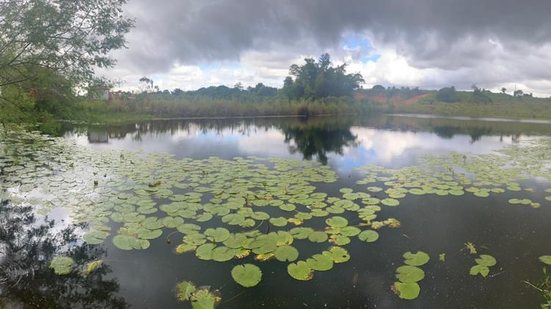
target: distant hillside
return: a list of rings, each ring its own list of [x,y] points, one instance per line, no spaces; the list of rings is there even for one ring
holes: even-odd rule
[[[551,119],[551,98],[540,98],[518,91],[513,95],[505,93],[494,93],[484,89],[475,88],[471,91],[459,91],[452,87],[443,88],[439,90],[424,90],[417,88],[385,88],[381,86],[376,86],[371,89],[358,90],[353,96],[358,100],[366,100],[372,103],[375,110],[390,113],[418,113],[455,116],[490,117]]]

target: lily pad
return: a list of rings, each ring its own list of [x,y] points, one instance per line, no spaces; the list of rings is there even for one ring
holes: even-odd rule
[[[477,264],[489,267],[496,265],[497,261],[496,260],[493,256],[487,255],[480,255],[479,258],[475,259],[475,260]]]
[[[396,276],[399,280],[400,281],[404,283],[409,283],[421,281],[425,276],[425,274],[423,270],[417,267],[413,266],[405,265],[406,266],[401,266],[397,268],[396,272],[397,272]]]
[[[334,262],[335,263],[342,263],[346,262],[350,260],[350,255],[347,250],[341,247],[335,247],[337,246],[330,248],[330,250],[323,253],[325,255],[329,255],[329,256]]]
[[[176,286],[176,295],[178,300],[181,301],[188,301],[196,290],[195,286],[192,282],[188,281],[181,281],[183,282],[179,282]]]
[[[405,282],[395,282],[393,287],[396,292],[396,293],[401,299],[410,300],[416,299],[419,296],[420,292],[420,287],[417,283],[413,282],[403,283]]]
[[[551,265],[551,255],[546,255],[544,256],[540,256],[539,259],[542,263],[549,265]]]
[[[297,261],[299,262],[289,264],[287,268],[289,275],[293,278],[297,280],[305,281],[310,280],[313,278],[313,269],[309,266],[307,262],[303,261]]]
[[[314,231],[316,232],[312,232],[308,237],[308,238],[311,242],[320,243],[327,241],[328,237],[327,233],[320,231]]]
[[[291,262],[295,261],[298,257],[299,253],[297,249],[291,246],[281,246],[276,249],[274,253],[277,260],[281,261],[282,262]]]
[[[368,242],[374,242],[378,240],[379,236],[379,235],[376,231],[370,230],[365,230],[358,235],[358,237],[361,241]]]
[[[69,274],[72,270],[74,263],[75,263],[73,259],[69,257],[61,256],[55,256],[51,261],[49,267],[54,270],[54,273],[58,275],[65,275]]]
[[[478,265],[478,264],[471,267],[470,272],[469,270],[470,275],[476,275],[480,274],[483,277],[487,277],[487,274],[488,276],[490,270],[489,267],[482,265]]]
[[[329,270],[333,268],[333,262],[332,258],[326,255],[320,254],[316,254],[309,258],[308,258],[306,262],[307,262],[308,266],[314,270],[319,271],[325,271]]]
[[[420,251],[419,251],[415,253],[408,252],[404,253],[405,264],[412,266],[421,266],[426,264],[430,259],[429,255],[424,252]]]
[[[232,278],[239,284],[244,287],[254,287],[260,282],[262,277],[262,273],[259,267],[255,265],[251,264],[246,264],[242,265],[238,265],[233,268],[231,272]]]
[[[338,216],[336,216],[326,219],[326,222],[329,226],[334,227],[344,227],[348,225],[348,220],[342,217]]]

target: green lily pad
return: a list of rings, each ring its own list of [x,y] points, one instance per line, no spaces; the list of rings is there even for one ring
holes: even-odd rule
[[[329,251],[326,251],[322,254],[330,256],[329,257],[335,262],[333,263],[342,263],[346,262],[350,260],[350,255],[347,250],[341,247],[337,247],[335,246],[336,247],[331,247]]]
[[[413,266],[405,265],[406,266],[402,266],[398,267],[396,271],[397,271],[396,276],[398,280],[404,283],[409,283],[421,281],[425,276],[425,274],[423,270],[417,267]]]
[[[313,234],[314,230],[312,228],[306,227],[296,227],[294,228],[293,228],[289,231],[294,238],[297,239],[307,239],[312,232]]]
[[[542,263],[549,265],[551,265],[551,255],[546,255],[544,256],[540,256],[539,259]]]
[[[394,285],[394,289],[399,297],[406,300],[411,300],[415,299],[419,296],[420,292],[420,287],[417,283],[413,282],[404,283],[402,282],[395,282]]]
[[[401,203],[396,199],[392,198],[386,198],[382,200],[381,199],[381,203],[386,206],[397,206]]]
[[[299,262],[289,264],[287,268],[289,275],[293,278],[297,280],[305,281],[310,280],[313,278],[313,269],[309,266],[307,262],[303,261],[297,261]]]
[[[227,229],[219,227],[220,228],[210,228],[205,230],[204,235],[210,240],[216,242],[222,242],[226,240],[230,237],[230,233]]]
[[[181,301],[188,301],[196,290],[195,286],[192,282],[188,281],[181,281],[183,282],[179,282],[176,286],[176,295],[178,300]]]
[[[368,242],[374,242],[378,240],[379,236],[379,235],[376,231],[370,230],[364,230],[366,231],[362,231],[358,236],[358,237],[361,241]]]
[[[475,260],[477,264],[489,267],[496,265],[497,262],[495,258],[489,255],[480,255],[479,258],[475,259]]]
[[[348,225],[348,220],[342,217],[338,216],[334,216],[334,217],[329,218],[325,221],[329,226],[334,227],[344,227]]]
[[[255,265],[251,264],[246,264],[242,265],[238,265],[233,268],[231,272],[232,278],[239,284],[244,287],[253,287],[257,285],[261,281],[262,275],[260,268]]]
[[[426,264],[430,259],[429,255],[424,252],[420,251],[419,251],[415,253],[408,252],[404,253],[405,264],[412,266],[421,266]]]
[[[483,277],[487,277],[487,274],[488,276],[490,270],[489,267],[482,265],[477,264],[470,268],[469,274],[474,276],[479,274]]]
[[[277,248],[274,253],[277,260],[281,261],[282,262],[292,262],[296,260],[298,258],[299,254],[298,250],[296,248],[286,245],[288,246],[282,246]]]
[[[329,270],[333,268],[333,261],[331,257],[323,254],[316,254],[306,260],[306,261],[309,267],[317,271],[325,271]]]
[[[273,225],[277,227],[282,227],[286,225],[288,223],[286,218],[282,217],[277,217],[279,218],[270,218],[269,222]]]
[[[308,237],[308,238],[311,242],[320,243],[324,242],[328,240],[328,236],[327,233],[320,231],[314,231],[316,232],[312,232]]]
[[[199,289],[191,295],[190,299],[192,306],[193,309],[214,309],[216,304],[221,300],[220,297],[219,297],[212,293],[207,289]]]
[[[88,262],[84,267],[84,268],[81,274],[85,277],[99,268],[103,265],[103,260],[96,260],[94,261]]]
[[[73,259],[69,257],[61,256],[55,256],[51,261],[49,267],[54,270],[54,273],[58,275],[65,275],[69,274],[72,270],[74,263],[75,263]]]

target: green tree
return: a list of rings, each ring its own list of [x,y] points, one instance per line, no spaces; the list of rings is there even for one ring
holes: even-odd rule
[[[353,91],[359,88],[364,81],[362,75],[358,73],[354,74],[346,74],[346,64],[334,67],[330,59],[330,55],[326,53],[321,55],[317,62],[312,58],[305,58],[305,64],[301,65],[294,64],[290,66],[289,72],[290,76],[286,77],[282,91],[289,99],[298,99],[302,98],[309,99],[317,99],[330,96],[338,97],[345,96],[351,96]]]
[[[122,8],[126,0],[5,0],[0,2],[0,104],[0,109],[9,103],[18,105],[7,93],[13,93],[14,89],[21,92],[29,92],[27,86],[43,78],[46,73],[56,77],[61,76],[72,84],[71,88],[84,87],[92,80],[96,69],[114,66],[115,61],[109,55],[110,51],[125,47],[125,35],[133,25],[133,21],[123,15]]]
[[[452,87],[445,87],[438,90],[436,95],[436,99],[440,101],[450,103],[459,101],[459,97],[456,90],[454,86],[450,86]]]

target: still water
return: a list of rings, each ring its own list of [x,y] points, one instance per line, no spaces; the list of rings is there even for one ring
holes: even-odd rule
[[[146,250],[120,250],[108,239],[101,245],[83,247],[80,253],[83,260],[101,259],[105,265],[101,273],[85,278],[81,276],[57,276],[47,269],[47,261],[42,257],[33,257],[37,248],[26,248],[21,244],[26,238],[21,236],[32,224],[23,220],[2,235],[4,244],[0,249],[1,262],[10,259],[1,253],[8,245],[25,251],[28,255],[14,264],[24,267],[25,263],[40,264],[46,269],[35,276],[26,275],[12,287],[0,285],[0,305],[20,308],[73,306],[87,308],[191,308],[190,302],[177,302],[174,288],[179,281],[188,280],[218,291],[221,298],[218,308],[537,308],[545,301],[541,294],[525,282],[540,283],[544,278],[538,256],[551,255],[551,223],[551,202],[545,200],[545,190],[551,186],[547,180],[533,178],[522,181],[531,190],[522,192],[522,196],[542,205],[537,208],[510,204],[509,199],[519,197],[518,193],[507,191],[484,198],[466,194],[461,196],[409,195],[401,199],[398,207],[381,206],[380,217],[398,219],[400,228],[381,228],[378,241],[366,243],[354,238],[345,246],[351,257],[350,261],[336,265],[329,271],[316,271],[312,281],[298,281],[288,276],[287,264],[272,260],[259,262],[250,257],[221,263],[197,259],[193,253],[175,254],[175,247],[181,243],[182,234],[164,230],[162,237],[152,240]],[[156,121],[120,126],[65,126],[62,137],[87,149],[102,151],[119,150],[171,154],[175,160],[217,157],[228,161],[236,157],[283,158],[318,162],[331,168],[337,175],[337,182],[316,185],[317,191],[340,197],[339,188],[350,188],[357,192],[366,192],[366,185],[356,183],[365,176],[359,168],[372,165],[395,169],[413,166],[426,154],[439,155],[458,153],[467,156],[491,155],[501,150],[551,136],[551,124],[385,116],[364,119],[340,117],[305,119],[284,118],[262,119],[175,120]],[[425,278],[418,283],[422,291],[415,300],[402,300],[392,290],[396,269],[404,263],[403,253],[425,251],[432,259],[423,267]],[[258,265],[262,271],[262,281],[254,288],[245,288],[235,283],[230,274],[233,267],[245,262]],[[486,278],[468,274],[478,254],[490,254],[499,261]],[[7,225],[16,217],[25,215],[23,209],[5,202],[0,222]],[[303,260],[325,248],[296,239],[295,244]],[[71,214],[56,208],[47,218],[66,223],[71,222]],[[323,228],[325,218],[314,218],[308,225]],[[62,241],[52,241],[51,254],[66,244]],[[467,243],[473,243],[479,251],[473,256],[466,248]],[[258,228],[265,234],[271,228],[266,224]],[[210,221],[201,227],[216,227],[218,223]],[[374,185],[384,187],[383,179]],[[352,222],[353,215],[342,214]]]

